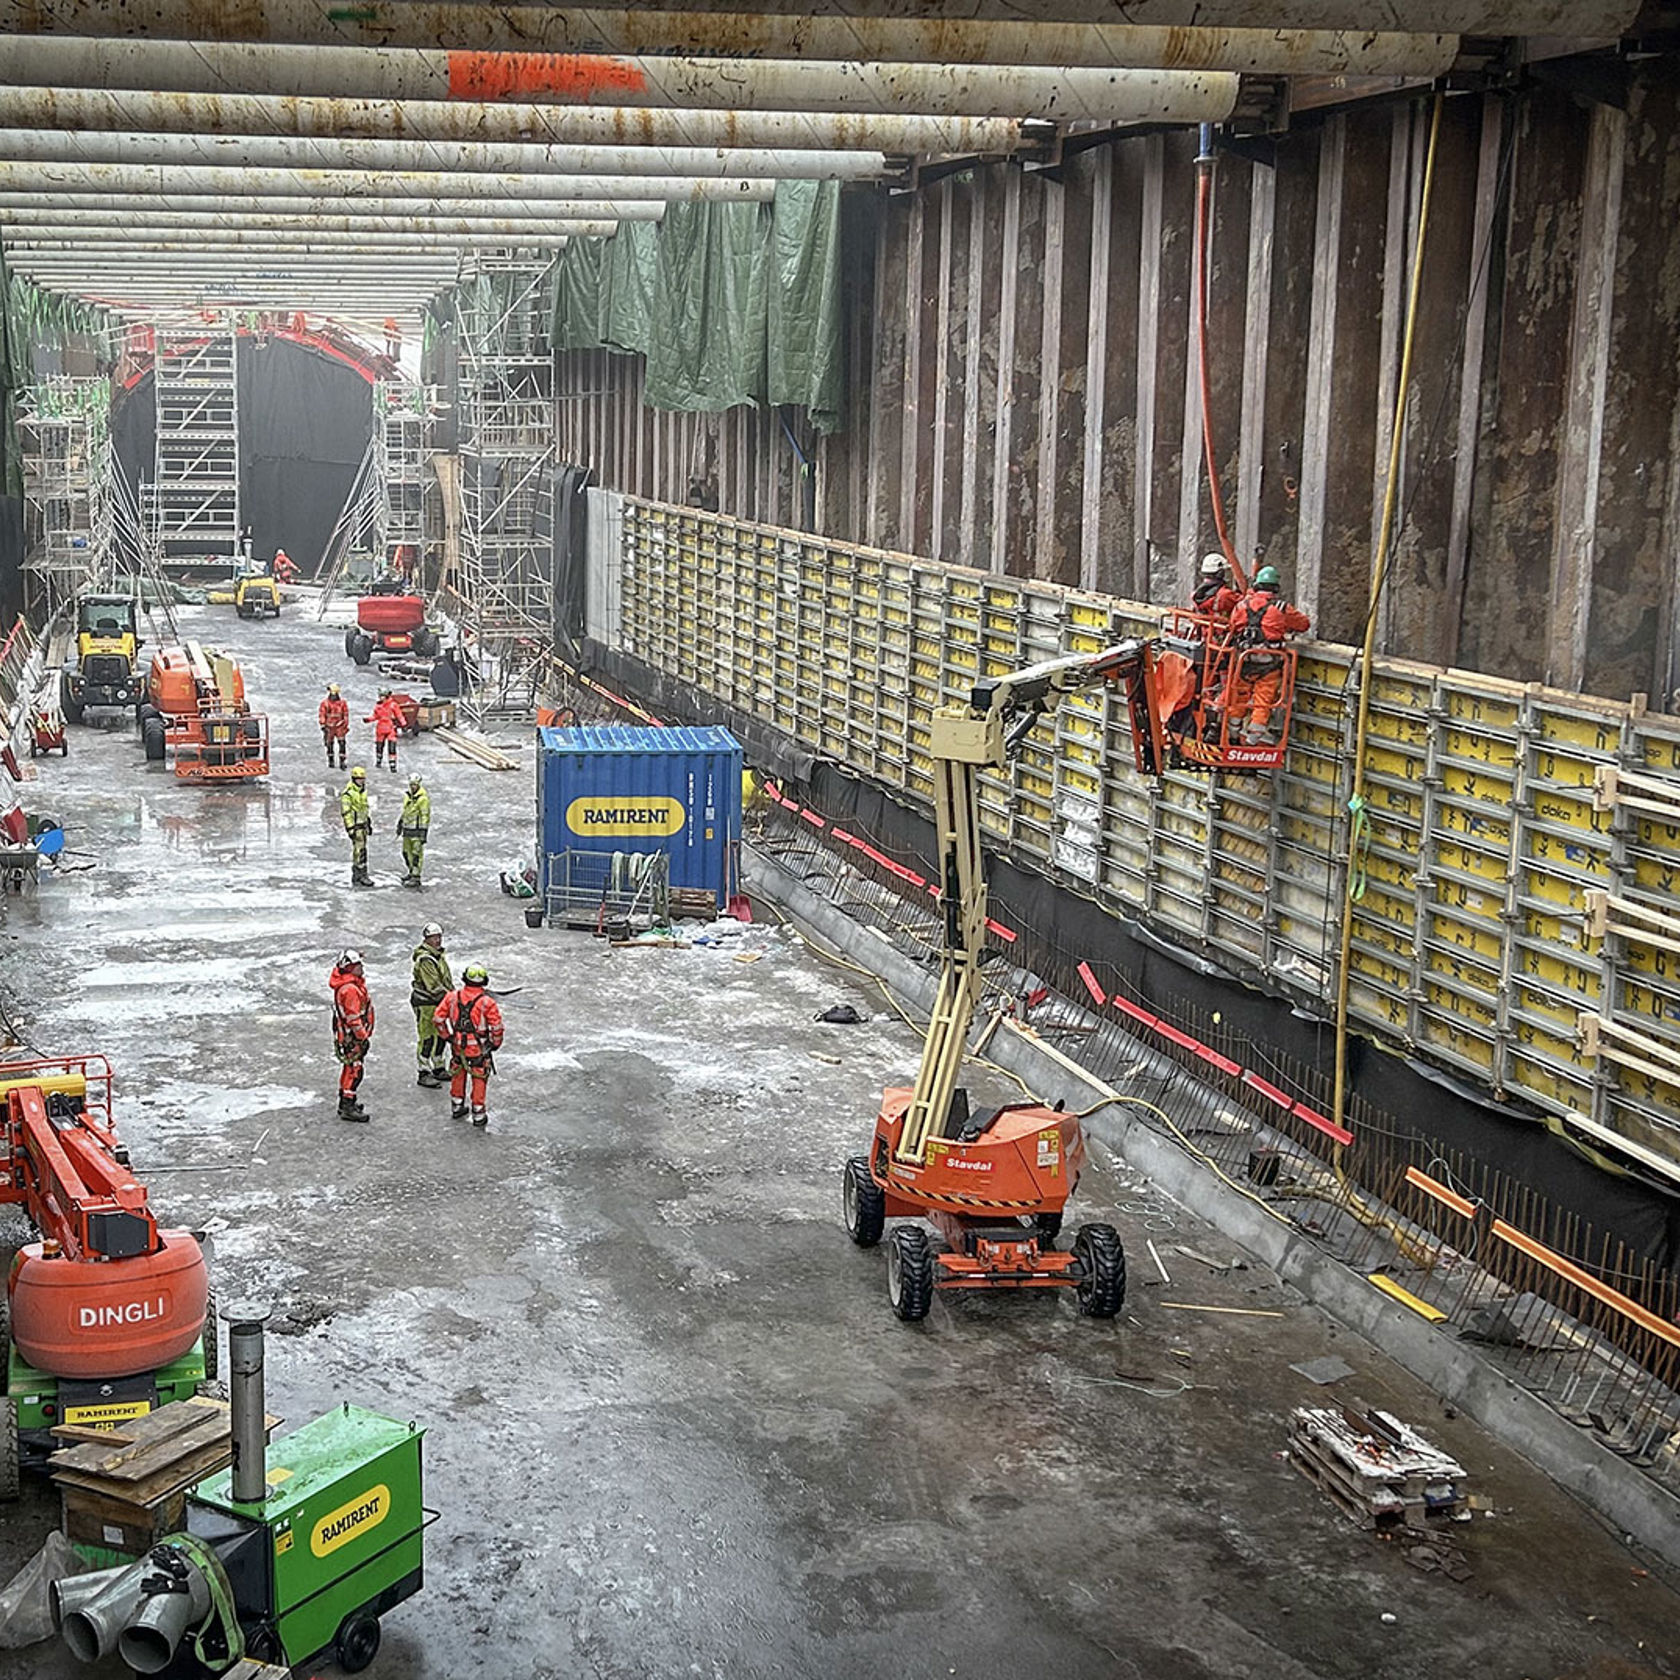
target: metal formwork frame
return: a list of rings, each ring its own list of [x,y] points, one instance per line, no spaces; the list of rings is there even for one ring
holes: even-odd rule
[[[1384,658],[1371,671],[1364,828],[1354,837],[1350,1012],[1357,1029],[1525,1107],[1573,1136],[1622,1144],[1680,1180],[1680,916],[1668,911],[1680,882],[1680,721],[1629,704]],[[653,667],[746,712],[927,810],[933,805],[927,717],[983,675],[1157,631],[1159,612],[1128,602],[1031,580],[1006,578],[628,497],[623,500],[620,645]],[[1335,988],[1336,937],[1349,876],[1352,721],[1362,675],[1352,650],[1312,643],[1302,648],[1287,764],[1269,777],[1137,776],[1123,701],[1103,693],[1070,698],[1051,727],[1030,735],[1012,771],[982,778],[982,818],[989,842],[1231,972],[1321,1013]]]
[[[240,532],[237,337],[232,324],[213,322],[158,330],[154,354],[156,441],[154,477],[146,489],[147,511],[161,556],[166,563],[222,560],[235,553]]]

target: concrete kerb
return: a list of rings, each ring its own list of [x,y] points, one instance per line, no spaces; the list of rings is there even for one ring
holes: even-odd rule
[[[1437,1330],[1224,1182],[1145,1123],[1111,1106],[1090,1117],[1090,1133],[1179,1202],[1245,1247],[1293,1288],[1475,1419],[1611,1524],[1672,1567],[1680,1568],[1680,1501],[1484,1360],[1469,1346]],[[933,1003],[936,977],[816,894],[774,857],[747,846],[747,886],[776,904],[800,930],[877,975],[900,1000],[926,1013]],[[1061,1097],[1084,1109],[1102,1100],[1108,1087],[1007,1023],[992,1039],[986,1055],[1049,1100]],[[1164,1060],[1140,1045],[1140,1072],[1166,1067]]]

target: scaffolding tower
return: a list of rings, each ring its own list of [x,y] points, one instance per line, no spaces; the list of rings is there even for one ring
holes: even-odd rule
[[[429,388],[391,379],[375,385],[375,424],[376,468],[380,490],[377,551],[387,568],[394,568],[404,548],[411,551],[417,563],[424,535],[423,519],[428,420],[435,394]]]
[[[146,510],[163,563],[170,566],[213,565],[224,569],[238,548],[240,530],[238,409],[236,335],[233,325],[220,323],[158,330],[153,364],[156,408],[155,478],[146,487]]]
[[[111,558],[113,513],[110,420],[111,384],[108,377],[80,378],[61,377],[24,389],[17,417],[23,467],[26,530],[24,566],[36,600],[48,614],[84,589],[102,582]]]
[[[547,636],[552,624],[554,427],[553,381],[550,336],[554,289],[554,264],[532,253],[477,252],[466,266],[457,292],[460,545],[458,589],[467,604],[468,625],[491,689],[519,646]]]

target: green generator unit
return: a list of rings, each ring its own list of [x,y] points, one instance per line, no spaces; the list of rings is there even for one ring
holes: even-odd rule
[[[292,1667],[326,1654],[351,1673],[370,1664],[380,1644],[380,1617],[422,1587],[422,1535],[427,1519],[422,1502],[422,1428],[346,1404],[267,1447],[263,1497],[241,1500],[233,1495],[240,1464],[201,1483],[188,1497],[185,1532],[167,1537],[136,1563],[60,1581],[52,1588],[54,1620],[73,1655],[91,1663],[116,1652],[137,1673],[192,1677],[220,1675],[245,1656]]]

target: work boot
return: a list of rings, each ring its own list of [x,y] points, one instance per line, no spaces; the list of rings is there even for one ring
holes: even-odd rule
[[[467,1117],[470,1111],[468,1102],[463,1099],[452,1100],[451,1115],[452,1119],[459,1119]]]
[[[486,1109],[482,1107],[474,1107],[471,1112],[471,1122],[474,1127],[481,1128],[487,1126],[488,1115]]]
[[[434,1089],[446,1082],[447,1076],[430,1067],[421,1067],[417,1076],[417,1085],[423,1088]]]
[[[342,1120],[360,1123],[366,1123],[369,1117],[366,1110],[357,1099],[341,1094],[338,1103],[338,1117]]]

